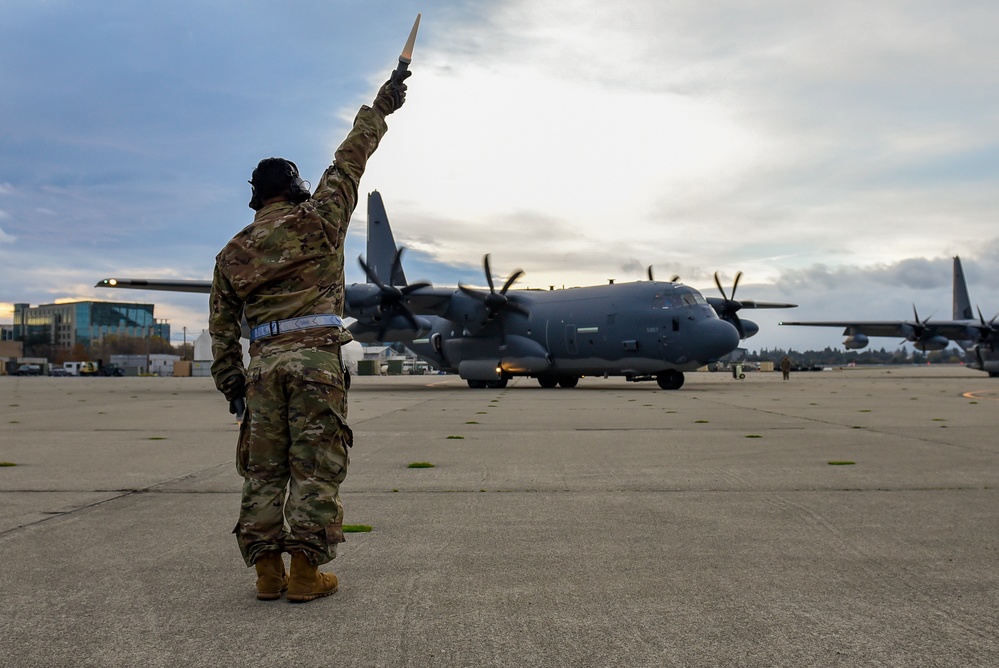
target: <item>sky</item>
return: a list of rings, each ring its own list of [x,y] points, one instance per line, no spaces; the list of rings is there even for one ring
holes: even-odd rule
[[[207,328],[208,296],[93,288],[102,277],[210,279],[216,252],[252,218],[247,180],[259,159],[276,155],[296,161],[305,179],[317,182],[361,104],[368,104],[394,67],[417,12],[423,13],[405,106],[387,120],[390,128],[361,181],[361,193],[381,192],[410,280],[485,285],[481,257],[488,252],[498,281],[522,267],[520,287],[579,286],[644,279],[649,265],[663,281],[674,275],[709,296],[718,296],[712,275],[718,271],[728,292],[736,271],[743,271],[738,298],[799,303],[794,310],[742,312],[761,326],[746,348],[841,348],[840,330],[777,326],[780,320],[899,319],[951,316],[951,258],[961,256],[972,300],[988,318],[999,312],[999,40],[999,4],[986,1],[799,2],[795,0],[643,1],[622,4],[582,0],[329,1],[177,0],[167,3],[6,0],[0,6],[0,323],[12,322],[12,303],[44,304],[77,300],[152,302],[178,342]],[[355,259],[364,252],[366,209],[362,195],[346,241],[347,284],[366,280]],[[873,347],[895,349],[898,341],[874,338]]]

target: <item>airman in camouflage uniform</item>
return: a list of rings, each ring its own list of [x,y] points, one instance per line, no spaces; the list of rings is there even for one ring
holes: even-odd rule
[[[211,370],[216,384],[230,402],[231,412],[245,396],[246,411],[239,429],[236,470],[244,477],[241,508],[235,532],[245,564],[257,566],[259,599],[277,599],[287,587],[289,600],[306,601],[336,591],[336,576],[316,573],[316,567],[336,557],[336,545],[343,541],[343,509],[338,490],[346,475],[353,436],[347,424],[347,389],[339,347],[353,339],[340,320],[344,302],[344,245],[349,219],[357,204],[359,182],[367,163],[387,129],[385,117],[404,103],[407,74],[389,80],[379,91],[372,107],[362,106],[349,133],[314,192],[310,194],[293,163],[276,157],[262,160],[252,175],[254,222],[234,237],[217,256],[211,293],[210,329],[214,360]],[[240,340],[242,315],[251,328],[250,363],[244,370]],[[292,553],[291,586],[284,569],[281,551]],[[294,594],[298,566],[300,586]]]

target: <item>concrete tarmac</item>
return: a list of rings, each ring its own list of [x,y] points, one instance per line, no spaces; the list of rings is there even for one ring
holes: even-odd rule
[[[343,492],[347,523],[373,526],[371,533],[350,533],[331,569],[342,580],[338,594],[303,605],[255,600],[253,571],[244,566],[233,537],[241,480],[234,470],[235,423],[208,378],[0,378],[0,463],[0,504],[0,666],[540,666],[999,666],[999,381],[960,367],[898,367],[801,373],[750,373],[741,382],[724,373],[691,373],[679,392],[613,379],[583,379],[576,389],[542,389],[531,379],[514,380],[507,389],[471,390],[452,376],[356,378],[350,397],[350,421],[357,438]]]

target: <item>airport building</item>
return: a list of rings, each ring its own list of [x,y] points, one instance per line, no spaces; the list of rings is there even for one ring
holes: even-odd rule
[[[29,345],[46,344],[64,348],[71,348],[78,344],[86,346],[100,342],[110,335],[143,338],[161,337],[165,340],[170,341],[170,327],[167,321],[154,319],[154,304],[85,301],[56,304],[50,304],[33,307],[25,303],[14,304],[13,339]]]

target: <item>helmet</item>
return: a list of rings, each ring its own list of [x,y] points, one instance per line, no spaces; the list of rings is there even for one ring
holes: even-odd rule
[[[253,171],[249,182],[252,187],[252,195],[248,206],[254,210],[260,210],[263,206],[262,202],[276,196],[284,196],[294,203],[300,203],[310,198],[311,194],[307,184],[301,179],[297,166],[291,161],[281,158],[272,158],[262,159]]]

